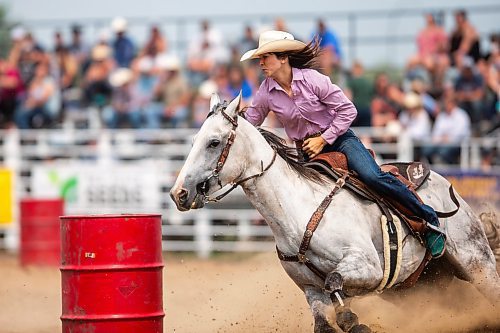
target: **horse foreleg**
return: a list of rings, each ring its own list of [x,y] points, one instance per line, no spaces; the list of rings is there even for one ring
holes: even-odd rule
[[[326,277],[324,290],[331,294],[331,299],[336,308],[336,321],[338,325],[344,332],[355,333],[369,333],[373,331],[367,326],[359,323],[357,315],[350,310],[350,299],[346,297],[346,290],[367,290],[374,289],[378,284],[382,277],[382,271],[379,263],[377,257],[370,257],[365,253],[352,253],[343,258],[334,271],[330,272]]]
[[[338,331],[330,321],[329,318],[336,316],[333,311],[332,303],[329,296],[319,289],[315,287],[311,286],[309,287],[305,287],[304,290],[306,298],[312,312],[314,320],[314,333],[337,333]]]

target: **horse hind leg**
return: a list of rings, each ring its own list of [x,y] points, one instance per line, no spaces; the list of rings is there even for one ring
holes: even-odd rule
[[[479,224],[481,223],[478,219],[475,223],[471,224],[469,228],[467,237],[463,237],[464,241],[459,241],[455,244],[451,243],[448,244],[449,248],[447,259],[452,263],[456,270],[456,276],[461,279],[469,282],[494,305],[500,308],[500,278],[496,269],[496,260],[483,231]]]
[[[500,312],[500,279],[496,271],[480,269],[473,273],[474,276],[471,282]]]

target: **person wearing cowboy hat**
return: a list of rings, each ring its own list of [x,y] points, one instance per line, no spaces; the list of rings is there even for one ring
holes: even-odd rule
[[[130,67],[130,65],[135,56],[136,51],[135,46],[131,39],[127,36],[128,23],[126,19],[122,17],[115,17],[111,23],[111,27],[115,34],[115,38],[112,43],[114,58],[116,62],[119,67]]]
[[[189,114],[188,109],[189,100],[191,95],[189,85],[182,71],[181,61],[177,56],[169,54],[161,54],[156,59],[156,65],[160,72],[160,78],[159,83],[156,88],[156,92],[157,100],[160,104],[158,121],[162,119],[166,121],[168,127],[180,127],[187,126]]]
[[[297,40],[288,32],[270,30],[260,34],[258,47],[243,54],[240,60],[259,59],[259,64],[266,78],[260,86],[250,106],[246,110],[244,117],[255,126],[261,125],[271,109],[283,125],[288,136],[295,141],[300,154],[307,160],[321,153],[336,151],[344,153],[347,158],[349,169],[356,171],[362,181],[383,195],[395,198],[415,215],[420,217],[439,228],[439,220],[433,208],[421,203],[413,193],[401,182],[389,173],[382,172],[372,156],[349,127],[357,115],[357,111],[353,104],[345,95],[339,87],[332,83],[330,79],[316,70],[319,56],[319,43],[316,39],[307,44]],[[444,252],[446,236],[436,228],[427,232],[425,237],[427,246],[434,257],[440,257]]]
[[[129,125],[134,128],[139,128],[141,125],[141,113],[132,108],[132,86],[134,79],[133,71],[128,68],[118,68],[109,76],[109,82],[113,89],[110,104],[103,109],[103,120],[108,128],[115,129],[125,124]]]

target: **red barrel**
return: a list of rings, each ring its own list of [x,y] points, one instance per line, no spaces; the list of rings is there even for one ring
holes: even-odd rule
[[[61,266],[62,292],[62,333],[163,333],[162,272],[161,215],[134,214],[135,215],[61,216],[62,261]]]
[[[64,201],[61,199],[22,199],[20,202],[20,222],[21,232],[20,255],[22,265],[34,264],[37,265],[50,265],[57,266],[60,262],[60,255],[61,254],[59,217],[64,214]]]

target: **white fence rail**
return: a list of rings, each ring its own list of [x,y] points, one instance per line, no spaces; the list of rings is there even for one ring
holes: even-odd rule
[[[163,217],[163,246],[166,251],[195,251],[201,256],[207,256],[214,251],[267,251],[275,247],[270,230],[263,222],[259,214],[249,204],[241,190],[236,191],[219,204],[209,205],[205,209],[184,213],[177,212],[169,197],[168,193],[190,149],[196,129],[134,130],[36,130],[24,131],[12,130],[0,132],[0,167],[5,167],[13,171],[15,187],[14,192],[14,222],[0,227],[4,242],[0,241],[0,248],[17,249],[19,236],[18,203],[20,199],[35,195],[39,190],[34,178],[41,167],[57,166],[63,170],[72,167],[76,170],[83,168],[98,169],[113,175],[128,167],[134,167],[139,173],[131,176],[130,180],[141,173],[155,173],[158,181],[144,190],[145,194],[141,205],[113,201],[111,205],[101,201],[101,206],[82,204],[67,205],[67,214],[138,213],[161,213]],[[354,129],[360,136],[370,139],[372,149],[378,153],[378,162],[383,163],[394,160],[407,161],[413,159],[413,143],[404,136],[391,137],[389,141],[386,131],[370,128]],[[462,143],[460,167],[468,169],[477,169],[481,167],[480,147],[495,147],[500,152],[500,137],[471,139]],[[152,193],[158,193],[154,200],[148,201]],[[104,199],[102,194],[96,199],[91,203]]]

